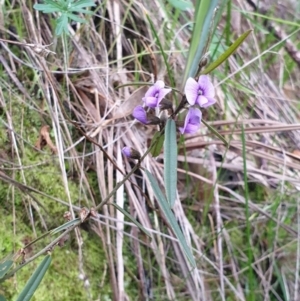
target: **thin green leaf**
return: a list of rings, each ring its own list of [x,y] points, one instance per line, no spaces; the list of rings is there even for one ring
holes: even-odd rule
[[[87,23],[87,20],[84,19],[77,16],[77,15],[70,13],[65,14],[72,20],[76,21],[74,22],[83,23]]]
[[[205,121],[202,119],[201,121],[205,126],[209,128],[209,130],[213,132],[224,144],[227,147],[229,147],[229,145],[225,138],[221,135],[218,132],[218,131],[211,126]]]
[[[88,7],[92,6],[92,7],[96,6],[95,2],[91,0],[82,0],[78,1],[74,3],[72,3],[72,9],[77,8],[75,9],[80,8]]]
[[[243,42],[248,36],[251,32],[253,30],[249,30],[243,34],[226,50],[219,58],[209,65],[206,69],[201,72],[201,74],[207,74],[214,70],[215,69],[220,65],[231,55],[235,52],[235,51]]]
[[[242,149],[243,164],[244,180],[244,186],[245,208],[245,217],[246,223],[245,232],[247,244],[247,256],[248,260],[247,264],[248,268],[248,275],[247,279],[249,279],[249,290],[247,296],[247,300],[256,300],[254,292],[255,290],[255,279],[254,270],[252,265],[254,256],[253,252],[252,237],[252,224],[249,218],[250,218],[249,193],[248,178],[247,162],[247,158],[246,137],[244,129],[244,125],[242,123],[242,131],[241,135]]]
[[[244,11],[240,10],[240,11],[244,16],[248,18],[251,15],[261,18],[271,21],[281,24],[288,25],[294,27],[300,27],[300,24],[296,18],[295,21],[288,20],[279,18],[276,18],[267,14],[261,14],[256,12],[252,12],[248,10],[246,11]]]
[[[163,46],[157,34],[157,30],[156,30],[154,25],[149,15],[147,13],[146,15],[147,19],[150,25],[151,29],[152,32],[155,37],[155,38],[160,50],[163,57],[164,62],[167,69],[168,77],[170,81],[171,86],[174,87],[175,87],[175,82],[173,76],[173,74],[171,70],[170,66],[168,62],[168,58],[163,48]]]
[[[53,235],[60,232],[65,230],[70,227],[74,225],[79,225],[81,222],[80,218],[76,218],[76,219],[69,221],[66,223],[50,231],[50,234]]]
[[[61,7],[58,5],[54,6],[46,4],[36,4],[32,7],[35,9],[43,12],[44,13],[60,12],[61,11]]]
[[[190,47],[184,74],[182,83],[185,85],[186,81],[189,77],[195,77],[198,69],[199,63],[205,51],[205,50],[209,35],[213,17],[214,16],[214,12],[218,4],[218,0],[201,0],[200,4],[196,5],[197,10],[195,13],[195,21],[191,41]]]
[[[151,151],[150,151],[153,157],[157,157],[161,152],[163,146],[164,140],[164,134],[161,134],[161,132],[156,132],[152,139],[150,149],[151,147]]]
[[[164,179],[167,198],[169,202],[171,208],[173,208],[176,199],[177,177],[177,148],[176,131],[176,127],[174,119],[168,119],[166,125],[165,131],[164,150]]]
[[[42,235],[31,241],[23,248],[28,248],[30,246],[34,244],[38,241],[42,239],[51,234],[51,231],[48,231],[42,234]]]
[[[109,205],[111,205],[115,207],[115,208],[121,212],[129,219],[143,232],[148,236],[151,238],[152,238],[151,234],[133,217],[125,210],[121,207],[115,203],[109,203]]]
[[[187,243],[183,234],[171,209],[168,202],[167,201],[160,188],[159,187],[157,182],[151,173],[147,170],[145,170],[147,176],[150,182],[153,189],[159,205],[172,229],[174,233],[178,239],[180,245],[187,258],[190,262],[193,267],[196,267],[196,263],[190,248],[187,244]]]
[[[57,26],[56,24],[55,34],[58,36],[60,36],[63,32],[68,33],[68,18],[66,14],[62,14],[57,20]]]
[[[94,12],[89,10],[78,8],[75,9],[71,11],[74,12],[76,12],[80,13],[78,12],[89,15],[93,15],[94,13]],[[69,13],[71,13],[70,11]]]
[[[168,0],[169,3],[174,7],[182,11],[184,11],[188,9],[192,9],[193,7],[193,3],[191,1],[181,0]]]
[[[13,264],[13,260],[9,259],[8,260],[4,260],[6,261],[0,263],[0,279],[4,277],[5,275],[9,270]]]
[[[40,264],[31,277],[28,281],[20,295],[18,297],[16,301],[29,301],[38,287],[44,276],[50,265],[51,261],[51,256],[47,255]]]

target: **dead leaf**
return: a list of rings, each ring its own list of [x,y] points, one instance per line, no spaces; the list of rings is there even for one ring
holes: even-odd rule
[[[46,145],[48,145],[52,152],[55,154],[57,153],[57,149],[54,144],[53,144],[49,134],[49,130],[50,128],[47,124],[40,129],[40,135],[36,143],[35,142],[35,146],[38,150],[42,150]]]
[[[133,92],[119,107],[115,109],[113,116],[113,119],[117,119],[125,117],[131,114],[133,110],[137,105],[142,104],[142,99],[145,95],[146,91],[150,88],[146,86],[142,86]]]
[[[100,122],[100,114],[97,110],[95,106],[85,92],[79,89],[78,88],[78,93],[80,96],[80,100],[88,114],[90,115],[94,122]]]

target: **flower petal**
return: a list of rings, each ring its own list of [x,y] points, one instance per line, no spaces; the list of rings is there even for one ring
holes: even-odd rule
[[[153,97],[158,93],[158,89],[154,86],[151,86],[145,94],[145,98],[149,97]]]
[[[171,92],[171,89],[164,88],[163,90],[162,88],[159,92],[159,94],[157,100],[158,106],[159,104],[164,97],[170,92]]]
[[[215,94],[214,86],[213,85],[209,79],[210,78],[206,75],[200,75],[199,79],[198,80],[198,84],[202,91],[204,96],[213,98]]]
[[[148,97],[144,97],[142,100],[145,102],[146,106],[151,107],[153,108],[158,106],[158,99],[155,97],[150,96]]]
[[[201,107],[204,107],[205,105],[208,101],[208,100],[205,96],[201,95],[200,94],[197,98],[196,103],[197,104]]]
[[[148,123],[147,116],[146,112],[142,106],[138,106],[136,107],[135,107],[133,111],[132,116],[139,121],[144,124],[147,124]]]
[[[190,77],[187,81],[184,89],[187,100],[188,101],[190,105],[194,105],[197,99],[198,95],[198,88],[199,88],[198,84],[194,79]]]
[[[190,108],[188,113],[189,117],[189,122],[192,124],[200,124],[201,122],[202,112],[197,108]]]
[[[165,83],[163,81],[159,80],[158,79],[154,85],[157,89],[161,89],[165,87]]]
[[[187,133],[194,133],[199,129],[201,124],[201,120],[202,114],[200,110],[196,108],[190,108],[186,116],[184,124],[184,127],[180,127],[179,129],[182,134]]]
[[[129,158],[130,158],[131,154],[131,148],[129,147],[123,147],[122,151],[123,155],[124,155]]]
[[[123,147],[122,152],[124,156],[129,157],[127,158],[137,159],[139,160],[141,156],[139,152],[131,147],[125,146],[127,147]]]
[[[206,108],[216,103],[216,99],[211,98],[207,98],[208,101],[204,104],[201,106],[204,108]]]
[[[186,127],[184,132],[188,134],[192,134],[196,132],[197,132],[200,127],[200,123],[198,124],[188,124],[187,127]]]
[[[150,97],[155,97],[158,92],[159,94],[159,92],[163,87],[164,89],[165,83],[163,81],[159,80],[155,83],[155,84],[151,86],[145,94],[145,98]]]

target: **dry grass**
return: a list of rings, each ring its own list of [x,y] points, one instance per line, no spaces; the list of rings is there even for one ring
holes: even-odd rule
[[[105,206],[91,226],[92,230],[97,233],[105,251],[108,270],[102,281],[110,282],[113,300],[149,300],[153,297],[160,300],[300,300],[298,265],[300,261],[299,214],[300,158],[299,84],[299,69],[282,47],[283,43],[256,30],[227,63],[215,72],[214,81],[217,92],[218,103],[212,111],[204,114],[205,119],[230,142],[229,150],[203,126],[199,134],[186,137],[184,143],[180,144],[178,198],[174,211],[182,230],[191,246],[198,264],[198,268],[192,271],[173,234],[157,206],[151,186],[141,172],[137,172],[109,199],[125,209],[152,233],[152,239],[143,236],[133,224],[124,221],[124,216],[112,206]],[[0,178],[21,190],[24,195],[24,206],[29,214],[33,233],[39,226],[48,227],[36,191],[31,191],[30,196],[25,198],[34,184],[22,171],[30,167],[23,164],[23,145],[29,143],[33,151],[38,148],[48,164],[57,164],[67,200],[59,200],[56,195],[47,196],[55,202],[63,203],[74,217],[81,206],[96,207],[131,170],[134,163],[122,158],[120,150],[127,144],[144,154],[156,129],[135,123],[130,116],[132,109],[139,103],[146,89],[140,82],[151,82],[158,78],[168,82],[164,65],[144,15],[144,10],[148,10],[163,43],[179,87],[185,60],[181,50],[188,48],[189,31],[179,23],[174,26],[173,21],[156,2],[108,2],[99,6],[96,16],[90,19],[87,26],[70,28],[69,44],[65,45],[53,35],[48,16],[39,15],[23,2],[17,1],[1,19],[2,38],[37,45],[48,45],[56,54],[49,54],[47,58],[38,55],[36,48],[2,41],[1,64],[7,75],[7,81],[1,80],[2,125],[9,134],[9,149],[1,153],[1,160],[11,166],[10,170],[0,170]],[[36,134],[42,130],[38,145],[27,140],[20,127],[15,128],[14,117],[24,122],[26,116],[13,116],[13,106],[21,106],[39,113],[41,125],[50,127],[53,135],[43,128],[35,128]],[[231,28],[237,34],[254,27],[264,27],[260,19],[255,24],[236,10],[252,11],[243,1],[236,1]],[[149,156],[142,163],[157,179],[159,183],[163,183],[163,159]],[[79,273],[87,277],[82,259],[82,237],[79,228],[76,232]],[[20,10],[22,24],[16,34],[7,26],[13,19],[13,9]],[[73,199],[69,185],[74,180],[78,188],[78,199]],[[247,236],[246,206],[249,210],[251,237]],[[247,290],[252,280],[256,288],[253,299]],[[218,33],[222,33],[226,25],[225,15],[218,28]],[[249,198],[245,195],[244,170],[249,188]],[[299,33],[299,28],[290,36],[291,42]],[[53,155],[44,153],[47,146],[51,148]],[[246,149],[246,169],[242,148]],[[250,246],[251,266],[247,264]],[[244,126],[245,145],[241,139]],[[14,164],[19,168],[17,173],[13,171]],[[73,180],[67,170],[72,170]],[[37,90],[42,97],[38,101]],[[252,268],[253,278],[248,276]]]

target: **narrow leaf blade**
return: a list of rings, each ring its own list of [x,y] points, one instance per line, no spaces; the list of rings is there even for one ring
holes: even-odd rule
[[[206,69],[201,72],[201,74],[207,74],[214,70],[215,69],[220,65],[231,55],[235,52],[235,51],[243,42],[248,36],[251,32],[253,30],[249,30],[243,34],[226,50],[219,58],[209,65]]]
[[[81,222],[80,218],[76,218],[76,219],[69,221],[66,223],[50,231],[50,234],[53,235],[60,232],[65,230],[70,227],[78,224],[78,226]]]
[[[5,275],[9,270],[13,264],[13,260],[8,259],[10,260],[5,260],[5,261],[0,263],[0,279],[4,277]]]
[[[174,87],[175,85],[175,83],[172,70],[171,71],[170,65],[168,62],[168,57],[164,50],[163,46],[160,40],[153,22],[148,14],[146,14],[147,19],[150,25],[151,30],[155,38],[162,55],[165,65],[167,69],[168,77],[170,81],[171,86]]]
[[[76,22],[81,23],[87,23],[87,20],[79,17],[77,15],[70,13],[65,14],[67,15],[67,17]]]
[[[32,7],[37,10],[42,11],[45,13],[59,12],[61,11],[61,7],[56,3],[52,4],[36,4]]]
[[[50,255],[46,255],[45,257],[38,267],[32,275],[30,279],[28,281],[20,295],[18,297],[16,301],[29,301],[38,287],[44,276],[50,265],[52,259]]]
[[[56,23],[56,27],[55,32],[56,36],[60,36],[63,32],[67,34],[68,32],[68,18],[67,14],[63,14],[57,19]]]
[[[217,130],[211,126],[205,121],[202,118],[201,122],[211,131],[223,142],[226,147],[229,147],[229,144],[225,138],[220,134],[219,134]]]
[[[78,8],[82,8],[92,6],[96,6],[95,2],[92,0],[82,0],[78,1],[74,3],[72,3],[72,7],[73,9],[76,8],[76,9]]]
[[[195,77],[201,58],[204,54],[206,45],[209,38],[210,29],[212,22],[214,14],[215,8],[217,7],[219,0],[202,0],[196,7],[194,22],[194,26],[192,34],[190,47],[182,83],[185,85],[186,81],[189,77]]]
[[[187,9],[192,9],[193,7],[193,3],[191,1],[181,0],[168,0],[169,3],[174,7],[182,11],[189,10]]]
[[[188,245],[182,232],[172,211],[166,199],[158,185],[157,181],[155,179],[151,173],[147,170],[145,170],[147,176],[149,180],[154,191],[156,197],[161,209],[163,212],[174,233],[176,236],[183,251],[192,266],[192,267],[196,267],[196,263],[193,255]]]
[[[162,149],[164,142],[164,134],[161,134],[161,132],[156,132],[152,140],[150,148],[151,146],[151,151],[150,151],[153,157],[157,157],[160,153]]]
[[[121,212],[129,219],[143,232],[148,236],[151,238],[152,238],[151,234],[133,217],[125,210],[121,207],[115,203],[109,203],[109,205],[111,205],[115,207],[115,208]]]
[[[172,209],[176,200],[177,176],[177,150],[176,131],[176,127],[174,119],[168,119],[166,125],[165,131],[164,150],[164,179],[167,199]]]

